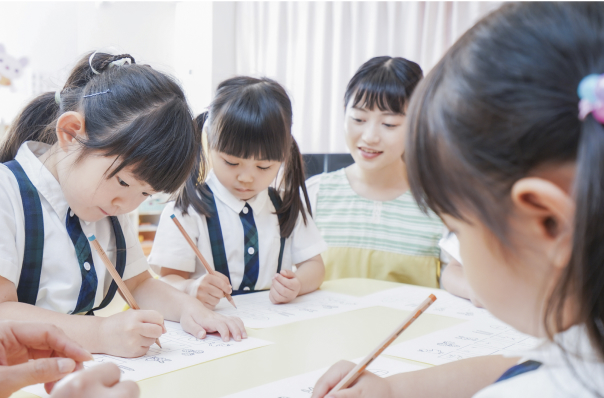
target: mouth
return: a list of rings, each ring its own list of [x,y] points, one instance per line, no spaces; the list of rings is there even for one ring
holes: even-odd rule
[[[383,153],[383,151],[380,151],[376,150],[366,147],[358,147],[360,154],[366,159],[373,159],[377,157]]]
[[[243,193],[248,193],[253,191],[252,189],[238,188],[233,188],[237,191]]]
[[[102,209],[102,208],[98,207],[102,213],[106,216],[111,216],[106,212]]]

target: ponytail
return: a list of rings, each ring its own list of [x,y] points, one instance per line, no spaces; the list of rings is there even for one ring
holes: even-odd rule
[[[298,218],[298,214],[302,214],[303,220],[306,226],[307,220],[306,211],[312,215],[310,203],[305,183],[305,177],[302,157],[296,142],[292,135],[290,153],[287,159],[281,184],[284,189],[283,203],[277,214],[279,215],[281,236],[286,238],[290,236],[294,228]],[[307,210],[305,210],[300,195],[300,189],[303,193]]]
[[[14,159],[21,145],[28,140],[41,142],[49,144],[54,144],[57,140],[55,132],[55,121],[59,114],[60,108],[56,101],[54,92],[46,92],[33,100],[24,108],[11,125],[6,135],[6,137],[0,145],[0,163],[4,163]]]
[[[208,195],[204,182],[206,178],[207,163],[206,159],[205,150],[203,146],[203,128],[208,116],[208,111],[202,113],[195,118],[195,123],[197,132],[196,147],[196,160],[193,168],[191,174],[185,184],[182,192],[178,197],[176,201],[176,207],[180,209],[184,214],[188,214],[188,209],[191,205],[196,212],[210,218],[211,214],[209,207],[202,198]]]
[[[589,114],[582,124],[577,159],[575,186],[576,204],[572,254],[569,265],[561,276],[548,304],[546,312],[546,319],[555,319],[555,324],[546,321],[548,334],[551,338],[556,330],[564,330],[562,316],[566,298],[575,295],[579,300],[580,321],[585,322],[592,345],[596,347],[600,357],[604,359],[604,245],[604,230],[601,223],[604,218],[604,150],[604,127]]]

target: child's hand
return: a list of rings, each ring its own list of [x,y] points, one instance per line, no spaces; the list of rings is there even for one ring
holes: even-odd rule
[[[282,270],[280,274],[276,274],[273,278],[272,285],[270,290],[269,297],[272,303],[277,304],[288,303],[297,297],[301,289],[301,284],[295,273],[290,270]]]
[[[180,322],[183,329],[199,339],[203,339],[209,331],[209,333],[218,332],[225,342],[229,341],[231,335],[235,341],[241,341],[242,338],[247,338],[246,328],[240,318],[225,316],[208,309],[201,303],[197,300],[191,298],[189,302],[183,304]]]
[[[163,325],[164,317],[156,311],[150,310],[132,310],[128,310],[103,319],[99,332],[100,339],[104,341],[102,345],[103,349],[103,353],[123,357],[138,357],[146,354],[150,346],[154,344],[156,339],[160,337],[166,331]]]
[[[190,295],[195,297],[212,311],[222,298],[225,297],[225,293],[232,294],[232,289],[229,280],[226,276],[218,272],[212,275],[206,274],[197,280],[193,288],[189,293]]]
[[[326,395],[356,366],[353,362],[341,361],[331,367],[318,381],[313,390],[313,394],[311,398],[368,398],[379,397],[388,398],[393,396],[388,381],[379,377],[368,371],[364,371],[351,386],[336,393]]]
[[[81,371],[72,374],[58,383],[52,391],[51,398],[78,398],[82,397],[91,398],[137,398],[140,394],[140,390],[137,384],[132,381],[124,381],[120,382],[121,371],[114,363],[103,363],[103,364]]]

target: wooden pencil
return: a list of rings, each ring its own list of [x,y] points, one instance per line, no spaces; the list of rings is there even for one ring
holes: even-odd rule
[[[216,271],[212,269],[203,256],[196,245],[187,233],[182,225],[177,218],[176,218],[174,214],[170,216],[195,253],[204,266],[208,274],[215,275]],[[230,294],[225,293],[225,296],[230,303],[237,309],[234,300]]]
[[[96,238],[94,234],[88,238],[90,242],[97,252],[101,258],[107,269],[116,283],[120,291],[130,307],[134,310],[139,310],[140,308],[136,302],[136,301],[110,260],[104,251],[100,244]],[[155,342],[161,349],[162,347],[158,337]]]
[[[359,377],[370,363],[378,357],[394,340],[418,318],[437,298],[434,294],[430,294],[428,298],[421,303],[393,332],[356,366],[330,391],[330,394],[345,389]]]

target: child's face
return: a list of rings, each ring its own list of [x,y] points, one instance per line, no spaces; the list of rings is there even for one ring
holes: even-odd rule
[[[544,309],[554,286],[560,275],[560,270],[550,266],[550,257],[546,250],[541,250],[539,243],[531,239],[531,231],[525,234],[522,230],[527,228],[521,217],[516,217],[510,224],[510,235],[513,236],[511,250],[502,246],[479,220],[469,217],[470,224],[446,215],[441,215],[449,230],[455,233],[460,243],[460,254],[462,258],[465,275],[476,296],[483,305],[487,309],[497,317],[522,332],[545,338],[545,332],[543,327]]]
[[[249,200],[265,189],[267,189],[276,177],[282,162],[274,161],[249,159],[245,159],[229,155],[225,153],[211,150],[210,155],[214,172],[220,183],[228,189],[231,194],[241,200]]]
[[[57,170],[63,192],[71,208],[80,219],[90,222],[95,222],[107,216],[113,216],[127,213],[136,209],[148,195],[157,193],[148,184],[138,181],[131,173],[131,167],[126,167],[114,176],[108,179],[106,177],[114,167],[115,157],[107,157],[93,154],[85,157],[79,162],[74,164],[66,158],[57,164]]]
[[[345,136],[348,147],[355,162],[361,169],[376,170],[402,162],[401,157],[404,151],[405,129],[405,115],[374,109],[352,107],[351,100],[345,111]]]

